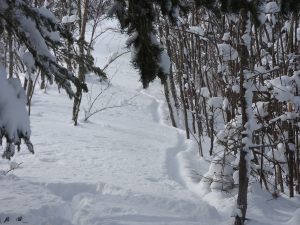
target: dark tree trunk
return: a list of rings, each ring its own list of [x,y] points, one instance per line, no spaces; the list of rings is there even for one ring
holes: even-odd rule
[[[77,126],[78,124],[78,119],[80,108],[82,98],[82,94],[83,90],[81,84],[84,83],[85,79],[85,73],[84,56],[85,55],[84,50],[85,35],[87,19],[88,10],[89,0],[85,0],[84,3],[83,14],[81,22],[82,22],[81,25],[79,41],[79,53],[81,60],[79,64],[78,77],[79,82],[76,88],[76,94],[74,99],[73,110],[73,117],[74,125]]]
[[[247,162],[246,158],[249,151],[244,145],[240,151],[239,172],[239,183],[237,203],[237,207],[241,212],[236,216],[235,221],[235,225],[243,225],[245,221],[246,217],[247,205],[247,195],[249,178],[248,177],[249,172],[247,168]],[[247,108],[247,100],[245,82],[246,82],[245,77],[244,70],[248,68],[249,63],[248,62],[249,55],[247,47],[244,43],[239,43],[238,50],[240,58],[240,97],[242,117],[242,123],[244,131],[245,127],[248,121]],[[241,36],[246,33],[247,29],[248,13],[247,9],[243,8],[240,11],[240,16],[241,22],[240,24]],[[242,138],[248,138],[246,132],[242,133]],[[245,4],[246,6],[246,1]]]
[[[173,110],[169,93],[168,80],[165,82],[164,83],[164,90],[165,96],[169,111],[169,113],[171,121],[173,127],[177,127],[175,119]]]
[[[288,139],[287,150],[288,164],[288,168],[289,172],[288,177],[289,193],[289,197],[294,197],[294,155],[295,149],[290,149],[292,145],[293,147],[294,145],[294,139],[295,139],[294,135],[295,135],[293,123],[290,119],[288,122]],[[292,112],[292,104],[290,103],[288,103],[288,111],[291,112]]]
[[[13,76],[13,69],[14,65],[13,60],[14,55],[13,52],[13,37],[12,33],[8,28],[8,46],[9,50],[8,48],[9,52],[9,78],[12,78]]]

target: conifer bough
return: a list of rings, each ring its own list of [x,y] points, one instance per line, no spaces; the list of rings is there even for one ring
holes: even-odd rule
[[[74,59],[74,61],[83,65],[86,72],[91,71],[101,76],[105,76],[101,69],[94,66],[93,58],[89,55],[85,55],[78,56],[68,51],[67,42],[73,44],[75,41],[71,33],[66,30],[49,10],[44,7],[37,8],[30,5],[29,1],[23,0],[0,0],[0,35],[10,33],[17,43],[21,46],[25,46],[27,51],[23,58],[23,62],[27,72],[31,73],[38,69],[42,74],[46,76],[51,83],[56,82],[58,86],[64,89],[70,97],[76,97],[72,89],[71,83],[85,91],[88,90],[86,84],[75,76],[72,71],[68,70],[64,65],[68,58]],[[0,88],[0,141],[2,144],[2,139],[6,138],[6,148],[3,157],[10,159],[14,154],[15,145],[19,147],[22,139],[28,147],[29,151],[33,153],[33,147],[30,141],[30,131],[29,120],[26,109],[26,100],[22,98],[21,84],[19,84],[12,79],[6,79],[6,74],[1,54],[0,57]]]

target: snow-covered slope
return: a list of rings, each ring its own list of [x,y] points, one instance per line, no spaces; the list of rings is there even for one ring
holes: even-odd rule
[[[189,182],[190,178],[183,172],[186,168],[185,162],[190,162],[192,167],[207,170],[209,165],[203,160],[197,161],[192,158],[193,144],[184,140],[184,133],[167,125],[167,116],[162,89],[158,81],[153,83],[148,90],[142,90],[137,73],[130,65],[130,55],[127,54],[118,59],[107,71],[111,78],[111,86],[96,103],[96,108],[107,106],[121,105],[134,96],[130,103],[122,107],[105,110],[95,115],[87,122],[81,122],[78,127],[74,127],[71,122],[72,102],[62,93],[58,93],[56,87],[48,87],[46,94],[39,91],[34,95],[31,117],[32,139],[35,146],[36,155],[22,151],[15,156],[13,167],[22,162],[21,166],[5,175],[0,175],[0,218],[2,223],[9,216],[9,224],[56,225],[159,225],[202,225],[229,224],[233,221],[230,215],[235,199],[219,192],[203,195]],[[98,65],[104,66],[111,52],[122,52],[126,37],[110,30],[100,38],[94,48]],[[287,202],[285,211],[277,213],[284,216],[278,224],[289,221],[288,225],[296,225],[299,218],[285,213],[288,209],[293,213],[300,204]],[[264,211],[250,206],[250,217],[256,219],[250,224],[275,224],[270,219],[258,220],[264,217]],[[96,77],[88,76],[87,81],[94,96],[100,92],[101,86]],[[1,170],[9,170],[9,163],[1,160],[0,164]],[[83,99],[83,108],[87,108],[87,95]],[[115,26],[115,23],[110,21],[105,26]],[[259,205],[265,209],[263,197]],[[266,213],[274,213],[273,209]],[[254,221],[267,221],[263,223]],[[255,196],[250,201],[254,200]]]
[[[178,131],[162,123],[163,107],[161,87],[158,82],[153,84],[149,90],[142,90],[137,73],[130,65],[130,55],[127,54],[110,67],[108,73],[112,78],[112,85],[99,100],[96,107],[101,107],[113,96],[108,105],[117,105],[136,95],[130,105],[101,112],[90,118],[88,123],[81,122],[77,128],[71,124],[72,103],[63,93],[59,94],[55,87],[48,87],[46,94],[37,91],[34,97],[31,117],[32,139],[37,153],[33,156],[25,151],[21,151],[14,159],[17,163],[23,162],[19,168],[0,178],[0,194],[1,198],[0,217],[2,221],[9,215],[12,222],[19,216],[23,216],[22,221],[37,225],[48,224],[56,225],[63,224],[165,224],[178,224],[182,225],[197,224],[211,224],[211,222],[220,224],[221,218],[215,208],[200,200],[191,192],[172,178],[176,175],[177,166],[175,161],[170,164],[169,158],[174,158],[176,153],[181,150],[178,141]],[[95,54],[99,65],[104,65],[110,52],[123,51],[125,38],[119,34],[111,32],[100,38],[95,48]],[[95,77],[89,76],[87,80],[95,96],[100,90],[100,84]],[[2,160],[1,165],[3,170],[8,164]],[[83,107],[87,107],[87,98],[84,99]]]

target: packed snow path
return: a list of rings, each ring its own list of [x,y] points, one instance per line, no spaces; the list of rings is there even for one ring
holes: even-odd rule
[[[72,102],[62,93],[58,93],[56,87],[48,87],[46,94],[39,92],[34,96],[31,116],[32,140],[35,146],[36,155],[31,155],[23,149],[14,159],[16,163],[23,163],[20,167],[7,175],[0,177],[0,196],[6,196],[1,199],[0,210],[0,217],[2,221],[9,215],[11,224],[21,215],[23,222],[35,225],[58,225],[62,224],[87,225],[97,224],[106,225],[137,225],[148,224],[189,225],[194,224],[201,225],[220,224],[221,218],[215,208],[210,206],[188,190],[180,179],[175,155],[184,145],[178,131],[164,124],[166,114],[164,107],[162,88],[159,82],[152,84],[149,90],[142,90],[139,82],[137,72],[129,65],[130,58],[129,53],[111,66],[108,72],[112,78],[112,85],[98,101],[96,107],[101,107],[105,104],[114,105],[125,104],[126,106],[103,111],[92,117],[88,123],[81,122],[78,127],[74,127],[71,122]],[[125,37],[111,31],[99,40],[95,47],[95,51],[99,66],[104,65],[109,54],[116,51],[123,52]],[[100,92],[99,83],[96,77],[88,76],[87,81],[94,95]],[[131,96],[136,96],[128,106],[126,102]],[[84,96],[83,108],[88,106]],[[8,165],[2,162],[1,169]]]

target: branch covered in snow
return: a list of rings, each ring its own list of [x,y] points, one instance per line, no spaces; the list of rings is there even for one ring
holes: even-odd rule
[[[74,74],[62,65],[62,61],[64,61],[69,57],[69,53],[66,48],[63,39],[71,41],[74,41],[71,34],[64,29],[64,28],[50,11],[44,7],[38,8],[31,7],[25,0],[16,0],[12,1],[4,0],[0,0],[0,27],[9,27],[10,31],[16,36],[17,40],[27,48],[31,55],[35,66],[40,69],[43,74],[45,74],[51,83],[55,80],[58,84],[60,86],[65,89],[69,96],[73,98],[74,94],[71,87],[71,83],[82,86],[84,90],[88,90],[84,83],[79,83],[78,79],[74,75]],[[88,59],[78,59],[80,63],[89,64]],[[28,63],[24,63],[30,71]]]
[[[23,140],[31,153],[34,153],[33,146],[30,141],[30,133],[31,135],[28,113],[26,109],[26,101],[24,89],[23,89],[19,80],[14,78],[6,79],[6,73],[4,67],[0,65],[0,141],[1,145],[4,137],[6,140],[6,147],[2,157],[9,159],[14,155],[16,145],[20,150],[21,140]]]

